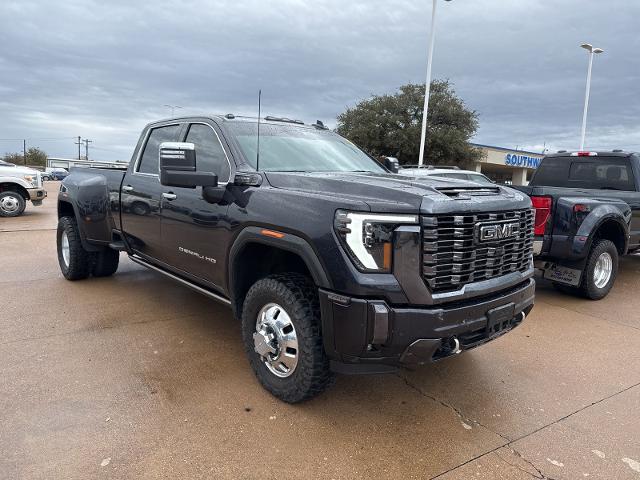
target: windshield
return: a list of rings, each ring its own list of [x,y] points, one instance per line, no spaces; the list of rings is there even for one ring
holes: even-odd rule
[[[16,165],[2,160],[0,160],[0,166],[8,166],[13,167]]]
[[[384,168],[349,141],[330,131],[292,125],[260,124],[260,151],[259,170],[264,171],[344,172],[360,171],[382,173],[387,172]],[[246,160],[251,166],[256,167],[257,138],[257,123],[231,122],[225,125],[239,145]]]
[[[470,181],[482,184],[492,184],[492,182],[486,177],[484,175],[472,173],[444,173],[442,174],[436,174],[436,176],[440,176],[444,177],[453,178]]]

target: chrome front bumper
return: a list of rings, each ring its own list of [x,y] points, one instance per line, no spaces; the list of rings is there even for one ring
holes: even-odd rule
[[[30,200],[33,202],[40,202],[45,198],[47,197],[47,191],[43,188],[33,188],[31,189],[27,189],[27,191],[29,195]]]

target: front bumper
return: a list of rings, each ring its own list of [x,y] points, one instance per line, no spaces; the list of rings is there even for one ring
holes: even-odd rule
[[[534,306],[535,282],[530,278],[512,288],[492,295],[450,305],[415,308],[408,306],[391,306],[382,300],[360,299],[320,290],[320,299],[325,350],[331,359],[333,370],[344,373],[379,373],[391,371],[400,366],[409,366],[429,363],[471,349],[496,338],[517,327]]]
[[[27,189],[27,191],[29,195],[30,200],[36,205],[37,205],[41,204],[42,200],[47,197],[47,191],[43,188],[30,188],[32,189]]]

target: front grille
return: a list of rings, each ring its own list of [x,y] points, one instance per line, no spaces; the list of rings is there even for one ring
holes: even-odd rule
[[[423,278],[433,293],[439,293],[458,290],[467,284],[499,277],[514,272],[524,272],[531,267],[533,247],[533,210],[522,210],[464,215],[443,215],[422,217],[423,236]],[[517,230],[512,236],[480,241],[480,225],[504,224],[511,223],[517,224]]]

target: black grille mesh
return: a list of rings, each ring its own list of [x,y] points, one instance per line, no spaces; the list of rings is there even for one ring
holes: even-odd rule
[[[517,271],[524,272],[530,268],[533,250],[533,209],[451,216],[422,216],[423,238],[423,278],[433,293],[458,290],[466,284],[495,278]],[[518,226],[516,234],[508,238],[479,242],[479,224],[491,223],[515,222]]]

